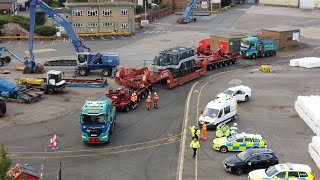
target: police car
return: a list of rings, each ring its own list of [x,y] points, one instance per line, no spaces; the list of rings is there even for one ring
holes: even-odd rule
[[[217,138],[213,140],[213,149],[214,149],[223,153],[225,153],[229,151],[243,151],[254,148],[267,148],[267,142],[263,139],[261,135],[257,134],[247,134],[243,132],[243,133],[232,136],[227,137]]]
[[[249,180],[300,180],[315,180],[315,177],[311,169],[308,165],[287,163],[285,164],[279,164],[272,166],[271,166],[267,169],[262,169],[251,171],[248,176]]]
[[[234,97],[235,97],[237,101],[249,101],[252,95],[252,91],[250,87],[242,85],[238,85],[240,86],[231,87],[225,90],[224,91],[224,92],[217,95],[217,98],[224,98],[229,96]]]

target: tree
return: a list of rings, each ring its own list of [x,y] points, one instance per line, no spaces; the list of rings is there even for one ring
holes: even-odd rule
[[[43,36],[50,36],[55,35],[58,30],[54,27],[46,25],[39,25],[41,26],[37,26],[35,30],[36,33]]]
[[[46,18],[45,17],[46,13],[41,11],[37,11],[36,14],[36,18],[35,19],[36,25],[44,25],[46,21]]]
[[[3,179],[7,179],[7,175],[6,174],[9,170],[12,163],[11,159],[8,156],[6,147],[4,145],[0,145],[0,178],[1,180]]]
[[[58,0],[59,6],[60,7],[64,7],[63,3],[67,2],[65,1],[67,0]]]

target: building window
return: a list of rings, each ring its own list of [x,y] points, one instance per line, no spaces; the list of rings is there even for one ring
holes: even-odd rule
[[[78,27],[83,27],[83,24],[81,23],[73,23],[73,26],[77,28]]]
[[[88,10],[87,12],[88,16],[98,16],[98,10]]]
[[[128,14],[128,9],[121,9],[121,16],[127,16]]]
[[[112,10],[103,10],[103,16],[112,16]]]
[[[128,29],[128,24],[127,23],[123,23],[122,25],[121,23],[121,29]]]
[[[83,11],[81,10],[72,10],[72,16],[78,17],[83,16]]]
[[[69,16],[67,15],[64,16],[66,17],[64,18],[69,19]]]
[[[91,23],[87,23],[87,27],[98,27],[98,23],[90,22]]]
[[[102,23],[102,27],[112,27],[113,25],[113,23],[111,22],[104,22],[106,23]]]

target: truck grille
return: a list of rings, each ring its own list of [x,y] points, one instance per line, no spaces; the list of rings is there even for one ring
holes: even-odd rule
[[[96,128],[88,128],[87,127],[86,132],[90,137],[91,135],[95,136],[99,136],[102,132],[102,128],[98,127]]]

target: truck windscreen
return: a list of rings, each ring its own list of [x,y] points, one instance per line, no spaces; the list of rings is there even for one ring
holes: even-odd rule
[[[103,115],[83,115],[83,125],[100,125],[105,124],[105,116]]]
[[[241,47],[248,48],[249,48],[249,42],[245,41],[241,41]]]

